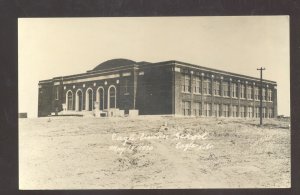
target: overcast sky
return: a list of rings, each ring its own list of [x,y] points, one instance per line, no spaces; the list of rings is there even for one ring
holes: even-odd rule
[[[37,117],[38,97],[38,81],[60,76],[82,73],[92,69],[102,62],[115,58],[125,58],[137,61],[143,61],[156,62],[168,60],[176,60],[250,76],[259,77],[259,73],[256,69],[261,66],[265,67],[264,78],[276,81],[278,85],[278,114],[290,115],[289,39],[289,16],[259,16],[219,17],[146,17],[84,18],[43,18],[19,19],[18,27],[19,55],[19,112],[27,112],[29,117]]]

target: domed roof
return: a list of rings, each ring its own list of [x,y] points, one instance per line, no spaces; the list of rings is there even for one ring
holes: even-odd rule
[[[101,70],[115,68],[125,66],[136,64],[136,62],[128,59],[124,59],[120,58],[118,59],[114,59],[106,61],[96,66],[93,70]]]

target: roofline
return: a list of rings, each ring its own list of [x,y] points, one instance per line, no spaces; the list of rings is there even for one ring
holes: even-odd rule
[[[260,78],[244,75],[230,72],[216,69],[205,67],[198,65],[188,63],[174,60],[169,60],[171,61],[166,61],[155,63],[156,64],[163,63],[167,64],[170,63],[176,65],[192,66],[194,68],[210,71],[212,71],[221,74],[226,74],[230,76],[242,77],[253,80],[260,81]],[[277,84],[277,82],[275,81],[263,79],[264,82],[268,82],[273,84]]]
[[[39,84],[44,83],[48,83],[53,82],[53,79],[49,79],[45,80],[41,80],[40,79]]]
[[[46,83],[56,81],[54,80],[58,81],[62,79],[66,79],[67,80],[76,78],[76,79],[88,76],[99,76],[103,74],[110,73],[118,71],[122,71],[130,69],[137,67],[133,65],[129,67],[127,66],[123,68],[118,68],[106,69],[93,72],[88,72],[77,74],[72,75],[62,76],[55,77],[51,79],[43,80],[39,81],[39,83]]]
[[[205,67],[198,65],[188,63],[175,60],[168,60],[170,61],[165,61],[153,63],[138,65],[140,64],[134,64],[123,67],[119,67],[111,68],[100,70],[88,70],[87,72],[78,74],[64,76],[60,76],[52,78],[53,79],[43,80],[39,81],[39,83],[45,83],[52,82],[56,80],[66,79],[81,78],[87,76],[96,76],[117,71],[121,71],[130,69],[135,68],[144,68],[153,66],[166,65],[172,65],[177,66],[175,65],[191,67],[205,71],[216,72],[214,73],[232,76],[245,78],[251,80],[260,81],[260,79],[256,77],[249,76],[230,72],[216,69],[212,68]],[[263,82],[267,82],[272,84],[277,85],[277,81],[274,81],[263,79]]]

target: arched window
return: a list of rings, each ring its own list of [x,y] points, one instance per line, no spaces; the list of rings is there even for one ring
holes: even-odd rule
[[[76,101],[75,110],[78,111],[82,111],[83,107],[83,94],[81,89],[78,89],[76,92]]]
[[[97,90],[97,97],[96,98],[98,103],[99,101],[99,110],[103,110],[104,108],[104,88],[103,87],[99,87]]]
[[[114,87],[113,85],[109,87],[108,90],[108,107],[111,108],[116,108],[116,90],[115,85]]]
[[[86,101],[85,109],[88,111],[92,111],[93,109],[93,90],[90,88],[89,87],[86,91],[86,99],[85,103]]]
[[[67,110],[73,110],[73,93],[70,89],[66,94],[66,105],[67,103],[66,107],[67,105]]]

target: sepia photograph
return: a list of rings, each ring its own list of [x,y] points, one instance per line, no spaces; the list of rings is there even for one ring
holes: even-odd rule
[[[266,16],[190,16],[162,17],[126,17],[18,18],[18,48],[19,186],[19,190],[94,189],[194,189],[291,188],[290,51],[290,19],[288,15]]]

